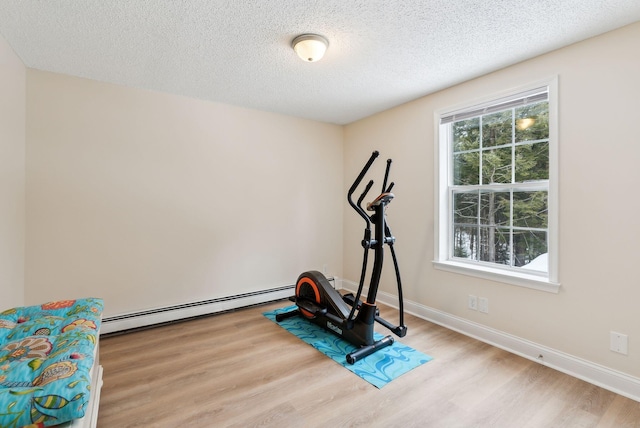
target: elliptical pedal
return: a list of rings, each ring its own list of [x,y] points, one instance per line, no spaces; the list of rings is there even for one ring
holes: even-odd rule
[[[304,310],[316,316],[321,315],[325,315],[327,312],[327,308],[320,306],[313,302],[308,300],[298,299],[296,302],[299,308]]]
[[[353,306],[355,302],[355,296],[352,294],[354,293],[349,293],[342,295],[342,297],[343,301],[351,306]],[[360,300],[357,307],[358,307],[358,309],[361,304]]]
[[[347,293],[342,296],[343,301],[353,307],[356,303],[355,300],[355,296],[351,293]],[[362,305],[362,301],[358,300],[356,307],[356,309],[360,309]],[[379,315],[379,308],[376,308],[375,314],[377,318]]]

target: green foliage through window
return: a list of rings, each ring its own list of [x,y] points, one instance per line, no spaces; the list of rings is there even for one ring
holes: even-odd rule
[[[548,252],[548,218],[549,142],[549,106],[547,100],[526,104],[452,121],[449,126],[452,169],[450,191],[452,214],[452,257],[516,267],[525,267],[536,258]]]

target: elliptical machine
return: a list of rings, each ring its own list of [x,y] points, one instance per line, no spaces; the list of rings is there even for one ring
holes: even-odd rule
[[[292,299],[297,305],[297,309],[276,315],[277,322],[299,315],[343,338],[359,348],[345,356],[349,365],[385,347],[392,345],[395,339],[390,335],[378,340],[374,340],[374,322],[378,322],[399,337],[405,337],[407,330],[404,321],[404,313],[401,280],[394,246],[395,240],[386,221],[385,214],[386,207],[395,196],[391,191],[394,186],[393,181],[386,187],[392,160],[388,159],[380,195],[367,205],[367,211],[374,211],[370,217],[362,206],[362,202],[373,185],[373,179],[369,182],[355,204],[351,197],[379,154],[375,150],[348,191],[347,199],[350,205],[366,222],[362,244],[364,251],[362,271],[356,296],[350,293],[343,296],[333,288],[325,276],[317,271],[306,271],[299,276],[296,284],[295,295]],[[399,325],[395,325],[381,318],[375,303],[383,265],[385,243],[389,246],[394,266],[398,291]],[[366,302],[360,301],[366,276],[369,250],[374,250],[374,260]],[[371,228],[372,224],[374,228],[373,239]]]

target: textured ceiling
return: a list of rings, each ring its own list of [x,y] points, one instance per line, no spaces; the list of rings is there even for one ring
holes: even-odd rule
[[[313,119],[330,123],[345,124],[455,84],[558,48],[640,20],[640,0],[336,0],[48,0],[0,0],[0,32],[27,67]],[[296,56],[289,44],[295,36],[307,32],[319,33],[328,38],[331,43],[325,57],[318,63],[305,63]]]

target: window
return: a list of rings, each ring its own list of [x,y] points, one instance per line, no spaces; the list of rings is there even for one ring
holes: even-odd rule
[[[438,186],[439,204],[436,231],[436,267],[531,287],[557,291],[556,175],[555,166],[557,162],[554,81],[516,91],[489,101],[435,115],[438,125]]]

